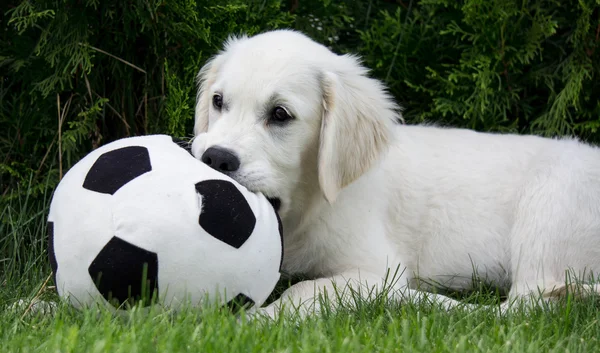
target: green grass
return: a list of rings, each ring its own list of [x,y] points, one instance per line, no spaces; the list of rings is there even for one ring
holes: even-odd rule
[[[448,313],[431,306],[413,304],[401,305],[383,300],[356,303],[352,308],[344,307],[334,313],[326,312],[301,322],[280,319],[276,321],[259,320],[247,321],[243,312],[240,317],[216,308],[188,309],[176,314],[156,311],[145,312],[135,309],[122,316],[112,315],[106,311],[78,311],[62,304],[51,314],[26,313],[23,309],[11,310],[7,307],[18,299],[38,297],[45,299],[57,299],[51,287],[40,290],[49,273],[46,255],[45,221],[48,198],[40,200],[24,199],[4,206],[0,219],[0,311],[0,352],[278,352],[568,352],[600,352],[600,306],[595,299],[587,299],[579,302],[568,300],[546,309],[538,308],[527,314],[518,312],[503,316],[488,308],[472,311],[458,309]],[[470,301],[489,302],[489,296],[481,295]]]
[[[79,312],[65,306],[60,307],[54,315],[22,315],[22,311],[4,313],[0,319],[0,351],[7,352],[248,352],[510,352],[598,352],[600,333],[598,309],[590,303],[572,303],[563,308],[547,311],[539,310],[528,315],[516,314],[506,317],[499,317],[486,310],[471,312],[459,310],[449,313],[423,306],[410,305],[400,306],[390,303],[373,305],[365,304],[354,310],[343,310],[335,314],[326,314],[300,322],[280,320],[276,322],[239,320],[225,311],[206,309],[202,311],[188,310],[175,315],[169,313],[132,311],[124,317],[114,316],[105,311],[98,313],[90,310]]]

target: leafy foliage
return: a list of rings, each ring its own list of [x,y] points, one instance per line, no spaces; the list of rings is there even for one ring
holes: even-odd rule
[[[385,78],[397,98],[403,103],[407,120],[415,122],[428,121],[486,131],[503,131],[538,134],[547,136],[574,135],[593,141],[600,141],[599,127],[598,78],[599,62],[598,43],[600,27],[598,1],[586,0],[571,2],[556,0],[530,0],[522,1],[506,0],[466,1],[422,0],[408,13],[408,9],[400,6],[393,12],[383,11],[369,28],[360,32],[367,64],[375,69],[375,75]]]
[[[126,136],[155,133],[164,133],[181,136],[190,135],[196,86],[195,77],[203,62],[218,49],[227,35],[241,33],[255,34],[261,30],[290,26],[294,17],[282,10],[279,1],[197,1],[152,0],[140,2],[104,1],[39,0],[2,5],[0,19],[0,65],[1,71],[0,102],[0,189],[4,203],[11,198],[24,196],[16,189],[17,183],[28,185],[31,174],[39,190],[54,187],[63,173],[84,154],[104,143]],[[44,175],[52,175],[48,183]]]

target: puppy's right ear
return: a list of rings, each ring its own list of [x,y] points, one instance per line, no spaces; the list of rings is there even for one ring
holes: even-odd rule
[[[197,78],[198,90],[195,111],[195,116],[194,135],[198,135],[207,131],[209,119],[209,110],[212,99],[210,92],[208,92],[209,88],[214,84],[220,66],[223,60],[222,54],[218,54],[208,60],[198,73]]]
[[[234,47],[243,41],[248,39],[247,35],[234,36],[230,35],[224,43],[224,48],[216,55],[210,58],[200,70],[197,76],[198,91],[195,109],[195,117],[194,136],[207,131],[209,123],[209,109],[212,103],[212,95],[209,88],[214,84],[218,73],[230,52],[236,49]]]

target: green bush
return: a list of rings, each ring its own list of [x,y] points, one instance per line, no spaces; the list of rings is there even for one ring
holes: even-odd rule
[[[219,49],[222,42],[230,33],[254,34],[269,29],[289,27],[301,30],[340,53],[355,52],[361,55],[374,76],[384,80],[403,107],[408,123],[425,122],[465,127],[483,131],[504,131],[552,136],[570,134],[595,142],[600,141],[598,65],[600,26],[600,0],[565,1],[561,0],[399,0],[395,1],[269,0],[236,1],[150,0],[145,1],[83,0],[29,0],[2,5],[0,17],[0,205],[23,194],[42,195],[53,188],[68,168],[92,148],[125,136],[158,133],[187,137],[191,134],[196,85],[195,76],[204,62]]]
[[[0,112],[0,184],[4,202],[21,195],[16,187],[18,183],[29,185],[29,179],[33,176],[32,188],[22,189],[41,195],[45,189],[54,187],[63,173],[83,155],[99,145],[126,136],[155,133],[164,133],[184,137],[191,133],[196,86],[195,77],[203,62],[219,48],[223,40],[231,33],[254,34],[267,29],[292,26],[294,17],[282,10],[279,1],[159,1],[59,1],[39,0],[10,4],[1,10],[0,65],[2,69]]]
[[[599,9],[600,1],[588,0],[573,1],[553,0],[470,0],[466,1],[425,0],[414,3],[410,13],[408,7],[399,6],[395,11],[381,12],[368,28],[360,31],[362,43],[361,50],[376,76],[383,78],[391,87],[392,92],[406,108],[406,119],[415,122],[427,121],[485,131],[503,131],[538,134],[546,136],[575,135],[590,141],[599,141],[600,111],[598,96],[600,89],[598,82],[600,50],[598,41],[600,32]]]

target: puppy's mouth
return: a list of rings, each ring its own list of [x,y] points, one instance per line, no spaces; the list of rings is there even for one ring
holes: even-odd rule
[[[265,196],[276,212],[279,212],[281,207],[281,199],[277,197],[273,196],[268,196],[264,189],[262,188],[246,176],[237,173],[233,173],[228,175],[251,192],[256,193],[261,193]]]
[[[281,205],[281,201],[279,198],[273,197],[267,197],[267,199],[273,207],[277,213],[278,212],[279,212]]]

